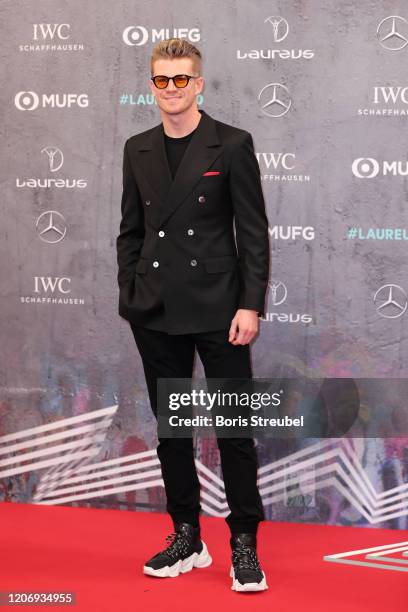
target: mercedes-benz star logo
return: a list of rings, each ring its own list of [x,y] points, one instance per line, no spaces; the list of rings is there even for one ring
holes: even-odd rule
[[[258,96],[258,101],[263,112],[267,115],[273,117],[280,117],[286,114],[290,109],[292,101],[290,97],[288,89],[283,85],[279,83],[270,83],[261,90]],[[264,93],[272,87],[272,92],[268,91],[268,95]],[[270,97],[271,92],[272,96]]]
[[[41,214],[38,218],[36,224],[36,228],[39,236],[42,241],[53,244],[60,242],[65,236],[67,231],[65,219],[62,214],[56,211],[50,210]]]
[[[289,26],[287,20],[282,17],[278,16],[271,16],[265,19],[265,23],[270,23],[273,27],[273,39],[275,43],[283,41],[287,36],[289,32]]]
[[[408,43],[408,20],[399,16],[388,16],[380,22],[377,28],[377,37],[380,43],[385,49],[392,50],[402,50]]]
[[[373,298],[376,309],[379,315],[386,318],[397,318],[403,315],[407,309],[408,303],[407,294],[400,286],[393,284],[387,284],[378,289]]]

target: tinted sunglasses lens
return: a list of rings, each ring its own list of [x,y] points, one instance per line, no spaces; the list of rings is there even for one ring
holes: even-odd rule
[[[174,82],[177,88],[183,88],[187,86],[189,80],[187,76],[185,75],[178,75],[174,77]]]
[[[166,88],[168,84],[168,78],[164,76],[158,76],[154,77],[154,82],[156,86],[157,87],[161,89]]]

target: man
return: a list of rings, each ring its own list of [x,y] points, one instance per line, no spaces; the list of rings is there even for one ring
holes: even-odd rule
[[[258,165],[250,133],[216,120],[197,107],[196,97],[204,87],[200,51],[186,40],[170,39],[156,44],[152,54],[150,87],[161,113],[162,124],[127,139],[124,147],[123,170],[122,218],[117,243],[119,298],[119,314],[129,321],[142,361],[152,409],[157,419],[157,378],[192,378],[195,348],[199,354],[207,378],[252,378],[249,344],[259,330],[259,316],[264,314],[264,304],[269,275],[269,250],[268,227]],[[173,521],[175,531],[167,538],[168,546],[144,564],[144,573],[157,577],[176,576],[197,567],[207,567],[212,560],[200,535],[200,487],[195,467],[193,439],[159,438],[158,450],[167,499],[167,509]],[[265,518],[257,484],[257,458],[253,440],[249,438],[217,438],[229,512],[226,518],[231,534],[232,563],[229,574],[233,579],[232,588],[239,591],[268,589],[256,552],[258,523]]]

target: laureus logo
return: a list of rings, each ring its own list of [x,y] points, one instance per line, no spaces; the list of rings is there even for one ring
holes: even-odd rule
[[[308,324],[313,322],[313,318],[310,314],[304,313],[283,312],[280,308],[278,311],[271,311],[265,312],[265,316],[261,319],[268,322],[291,323],[299,323]],[[281,306],[287,301],[288,291],[286,286],[281,280],[270,280],[268,284],[269,289],[268,298],[269,301],[273,307]]]
[[[273,41],[276,43],[283,41],[287,36],[289,32],[289,25],[286,19],[280,16],[270,16],[265,19],[265,23],[269,23],[272,27],[272,31]]]
[[[279,281],[269,281],[268,285],[269,285],[271,301],[274,307],[280,305],[286,301],[287,295],[287,290],[286,286],[283,282]]]
[[[62,166],[64,161],[64,157],[62,152],[59,148],[51,146],[45,146],[41,151],[41,153],[46,155],[49,163],[49,168],[50,172],[55,172],[59,170]]]
[[[55,146],[49,145],[41,148],[41,153],[49,172],[56,176],[48,176],[43,177],[33,176],[23,178],[21,177],[16,177],[16,188],[43,189],[55,188],[60,189],[83,189],[87,187],[87,180],[83,178],[69,178],[56,174],[62,167],[64,163],[64,156],[62,150]]]
[[[237,60],[269,60],[278,59],[287,60],[312,59],[314,56],[314,51],[310,49],[283,48],[267,46],[263,48],[254,48],[245,50],[241,49],[237,49]],[[266,33],[266,39],[271,41],[274,45],[278,45],[286,39],[289,33],[289,25],[287,20],[281,16],[269,16],[263,21],[267,28]]]

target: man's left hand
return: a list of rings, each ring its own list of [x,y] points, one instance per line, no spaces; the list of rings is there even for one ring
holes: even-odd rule
[[[258,313],[256,310],[244,309],[238,309],[231,323],[229,334],[229,341],[234,345],[245,345],[251,342],[251,341],[259,331],[259,324]]]

